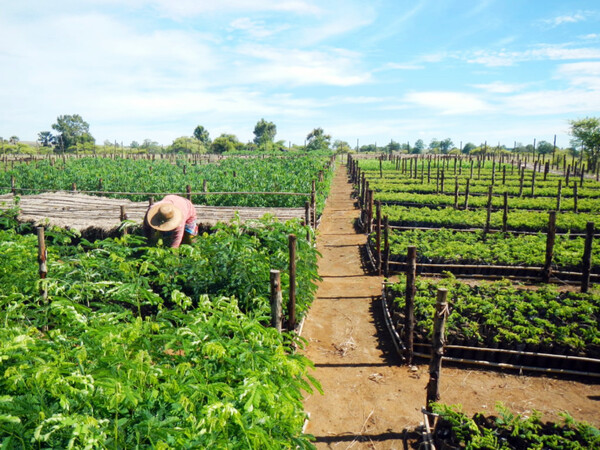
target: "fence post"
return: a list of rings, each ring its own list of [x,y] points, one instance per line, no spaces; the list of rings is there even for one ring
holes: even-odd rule
[[[466,183],[465,194],[465,198],[464,209],[467,210],[468,210],[469,199],[470,187],[470,178],[467,178]]]
[[[271,324],[278,332],[282,332],[282,296],[280,278],[280,270],[270,270],[270,293],[271,315]]]
[[[556,211],[549,211],[549,218],[547,235],[546,248],[545,264],[542,273],[542,278],[543,282],[548,283],[550,279],[552,271],[552,267],[553,249],[555,240],[556,226]]]
[[[488,195],[487,206],[486,217],[486,221],[484,229],[484,235],[488,233],[490,228],[491,213],[492,205],[493,191],[493,187],[491,184],[488,188]]]
[[[190,185],[186,185],[187,200],[192,201],[192,190]]]
[[[506,233],[508,228],[507,224],[508,220],[508,192],[504,191],[503,208],[502,228],[502,232]]]
[[[592,262],[592,248],[593,240],[594,236],[595,226],[594,222],[587,222],[586,229],[586,238],[584,248],[583,258],[582,265],[583,265],[582,270],[581,293],[587,293],[589,289],[591,268]]]
[[[37,227],[38,247],[38,255],[39,273],[40,279],[45,279],[47,275],[47,250],[45,240],[45,231],[44,227]],[[43,288],[41,292],[43,300],[47,300],[47,289]]]
[[[387,215],[384,218],[384,275],[389,278],[389,258],[390,254],[389,237],[389,219]]]
[[[122,205],[120,207],[120,221],[122,222],[128,219],[128,217],[126,213],[125,207],[126,206]],[[123,226],[123,230],[122,231],[123,235],[126,235],[127,233],[127,227],[125,226]]]
[[[426,389],[427,393],[426,402],[426,408],[430,413],[432,410],[432,403],[437,402],[440,398],[440,394],[439,385],[441,376],[442,358],[444,353],[445,335],[445,329],[446,319],[449,313],[447,299],[448,290],[440,288],[437,292],[436,307],[434,321],[434,325],[429,373],[430,377]]]
[[[315,180],[312,180],[311,201],[311,205],[312,215],[311,220],[313,228],[316,229],[317,223],[316,202],[316,184]]]
[[[382,261],[381,238],[382,231],[381,208],[381,201],[378,200],[376,203],[376,240],[377,262],[377,275],[380,276],[382,275]]]
[[[560,212],[561,206],[562,185],[562,180],[559,180],[558,182],[557,197],[557,204],[556,209],[559,213]]]
[[[289,317],[288,324],[288,330],[294,330],[296,323],[296,245],[297,237],[293,234],[288,235],[289,251],[289,289],[288,312]]]
[[[406,282],[405,301],[405,342],[407,363],[411,366],[414,356],[414,329],[415,325],[414,306],[414,301],[416,293],[416,246],[408,246],[407,251]]]

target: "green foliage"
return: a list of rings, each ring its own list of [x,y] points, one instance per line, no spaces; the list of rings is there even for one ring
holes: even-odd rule
[[[331,142],[331,136],[324,133],[323,128],[314,128],[307,136],[307,143],[306,147],[307,151],[319,151],[328,150],[330,146]]]
[[[192,137],[182,136],[183,137],[176,138],[170,146],[166,150],[167,152],[172,153],[189,153],[200,154],[208,152],[206,148],[198,139]]]
[[[535,235],[513,235],[509,233],[500,233],[486,234],[482,232],[465,232],[443,229],[435,230],[409,230],[401,232],[394,232],[390,234],[390,249],[394,259],[404,260],[408,246],[418,244],[418,260],[423,263],[450,263],[508,265],[543,266],[545,262],[546,240],[546,235],[539,233]],[[580,266],[582,260],[585,238],[572,238],[568,235],[556,235],[555,240],[553,258],[553,262],[559,269],[575,269]],[[600,249],[596,246],[592,251],[592,265],[595,271],[600,268]],[[370,239],[375,239],[373,234]]]
[[[189,184],[194,192],[202,191],[203,180],[207,181],[209,190],[215,192],[242,192],[249,191],[310,193],[312,180],[317,180],[317,196],[318,210],[322,210],[332,177],[332,169],[325,170],[330,155],[317,154],[281,158],[272,156],[261,158],[226,158],[218,163],[192,165],[186,160],[177,160],[175,165],[166,160],[143,160],[95,158],[66,159],[66,163],[58,162],[52,166],[48,160],[39,161],[34,164],[20,164],[7,171],[0,171],[0,184],[6,193],[10,192],[10,177],[14,175],[17,188],[48,190],[70,190],[74,181],[80,191],[94,191],[98,189],[98,180],[102,178],[104,191],[121,192],[144,192],[183,193]],[[194,203],[221,206],[288,207],[303,207],[307,198],[302,196],[292,196],[256,195],[248,196],[226,195],[193,196]],[[132,195],[128,196],[104,194],[116,197],[126,197],[133,201],[145,202],[149,199],[144,195]],[[318,181],[318,172],[324,171],[324,181]],[[37,192],[28,190],[27,195]],[[186,164],[186,174],[182,169]]]
[[[58,116],[56,123],[51,126],[58,134],[56,138],[57,150],[62,151],[74,151],[78,145],[93,144],[94,140],[93,136],[89,132],[89,125],[80,115],[76,114],[72,115],[66,115]]]
[[[600,430],[584,422],[577,422],[565,413],[562,423],[542,422],[540,413],[535,411],[528,417],[513,413],[500,402],[495,406],[499,416],[486,417],[479,413],[470,418],[462,412],[460,406],[439,404],[434,404],[433,411],[441,416],[434,430],[434,438],[438,447],[478,449],[522,449],[526,448],[561,449],[585,449],[598,448],[600,444]]]
[[[264,117],[255,125],[254,132],[255,136],[253,142],[259,146],[266,147],[273,143],[276,133],[276,125],[272,122],[265,121]]]
[[[563,346],[575,353],[584,352],[591,357],[599,357],[600,333],[598,322],[600,315],[600,296],[596,293],[585,294],[569,292],[558,292],[556,287],[551,285],[542,285],[536,290],[523,289],[508,281],[501,281],[493,283],[484,283],[474,286],[461,282],[450,276],[446,279],[433,281],[418,280],[415,301],[415,313],[418,332],[423,336],[430,336],[433,326],[436,292],[440,286],[449,289],[449,302],[452,309],[447,321],[448,343],[493,346],[501,345],[512,349],[517,344],[537,345],[551,353],[552,346]],[[401,311],[404,307],[405,277],[400,282],[393,285],[392,289],[397,295],[395,302]]]
[[[282,224],[268,218],[251,224],[222,226],[213,234],[200,236],[194,245],[177,248],[145,247],[145,239],[131,235],[92,243],[82,240],[76,246],[69,235],[47,229],[49,278],[38,280],[35,235],[19,235],[13,229],[0,230],[0,400],[0,441],[6,448],[310,448],[310,438],[300,432],[306,417],[302,405],[302,393],[321,388],[309,373],[311,363],[292,349],[303,342],[290,334],[282,335],[264,326],[268,321],[268,272],[271,267],[287,271],[287,235],[292,231],[303,237],[309,231],[295,222]],[[304,239],[298,238],[298,303],[301,317],[315,293],[317,251]],[[282,275],[284,292],[290,278]]]
[[[195,129],[193,134],[195,139],[197,139],[204,147],[208,147],[209,146],[211,142],[208,130],[205,129],[202,125],[198,125]]]

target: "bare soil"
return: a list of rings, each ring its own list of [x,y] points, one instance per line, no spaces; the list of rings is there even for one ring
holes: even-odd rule
[[[366,274],[361,261],[361,247],[366,243],[366,235],[356,233],[353,222],[359,216],[343,165],[337,169],[330,196],[321,219],[317,246],[322,255],[319,266],[322,281],[304,326],[303,335],[309,342],[304,352],[315,364],[314,376],[322,383],[324,395],[317,393],[305,396],[305,409],[311,415],[306,432],[315,435],[317,448],[403,449],[403,430],[416,428],[423,420],[421,409],[425,403],[425,389],[428,379],[428,365],[418,365],[411,368],[402,365],[392,345],[384,322],[380,297],[383,278]],[[534,376],[461,368],[443,367],[441,381],[441,403],[462,405],[464,411],[470,415],[476,412],[495,414],[494,405],[501,401],[515,412],[526,415],[535,410],[541,411],[544,420],[557,420],[559,411],[567,411],[575,418],[600,426],[600,384],[591,380],[564,380],[542,376]]]

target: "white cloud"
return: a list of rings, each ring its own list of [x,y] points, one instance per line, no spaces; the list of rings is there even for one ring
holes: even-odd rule
[[[582,21],[586,19],[584,13],[579,12],[569,15],[563,15],[559,16],[549,19],[544,20],[543,22],[548,25],[555,27],[568,23],[574,23]]]
[[[600,62],[591,62],[583,62],[564,64],[559,66],[557,72],[558,76],[567,79],[571,85],[594,90],[600,90]]]
[[[510,52],[505,50],[497,51],[490,51],[480,50],[469,53],[466,53],[460,56],[470,63],[474,63],[492,67],[510,66],[518,62],[545,60],[560,60],[583,59],[600,59],[600,48],[587,47],[577,48],[570,48],[563,45],[541,45],[539,47],[524,51],[514,51]]]
[[[244,17],[233,20],[229,25],[231,29],[242,31],[252,38],[256,38],[261,39],[266,38],[285,30],[290,27],[286,25],[276,26],[268,25],[263,21],[259,21],[253,20],[247,17]]]
[[[223,0],[215,1],[193,0],[148,0],[146,3],[153,5],[159,12],[168,17],[175,19],[180,19],[200,16],[201,14],[224,13],[231,14],[247,12],[275,12],[290,13],[304,15],[317,15],[322,12],[322,8],[313,2],[296,0]]]
[[[240,67],[239,81],[250,83],[256,82],[289,85],[308,85],[321,84],[339,86],[349,86],[367,82],[370,78],[369,73],[362,73],[354,67],[360,65],[360,55],[346,50],[336,49],[307,51],[254,45],[255,46],[243,46],[237,49],[240,54],[255,60],[250,67],[246,66]]]
[[[399,70],[420,70],[425,69],[425,65],[415,64],[411,64],[393,63],[389,63],[384,66],[384,68],[388,69]]]
[[[501,82],[492,82],[494,83],[481,84],[477,84],[473,85],[473,87],[492,93],[504,94],[508,94],[522,90],[525,85],[523,84],[512,84]]]
[[[552,90],[538,91],[520,94],[506,98],[502,106],[513,112],[513,114],[521,116],[534,116],[574,114],[588,114],[591,112],[597,111],[600,104],[600,90],[590,91],[591,90],[573,88],[564,90]]]
[[[489,105],[478,96],[473,94],[459,92],[439,91],[427,91],[425,92],[414,92],[406,94],[404,98],[405,102],[416,104],[416,105],[432,109],[443,115],[455,115],[480,113],[492,109]]]

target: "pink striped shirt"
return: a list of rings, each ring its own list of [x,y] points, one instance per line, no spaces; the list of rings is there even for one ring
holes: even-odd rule
[[[192,234],[196,232],[196,226],[197,216],[195,207],[190,201],[182,197],[175,195],[167,195],[160,201],[154,204],[170,203],[182,211],[183,215],[183,221],[177,228],[169,232],[166,232],[165,235],[171,238],[171,247],[175,248],[180,246],[185,232],[186,226],[190,229],[194,230]]]

